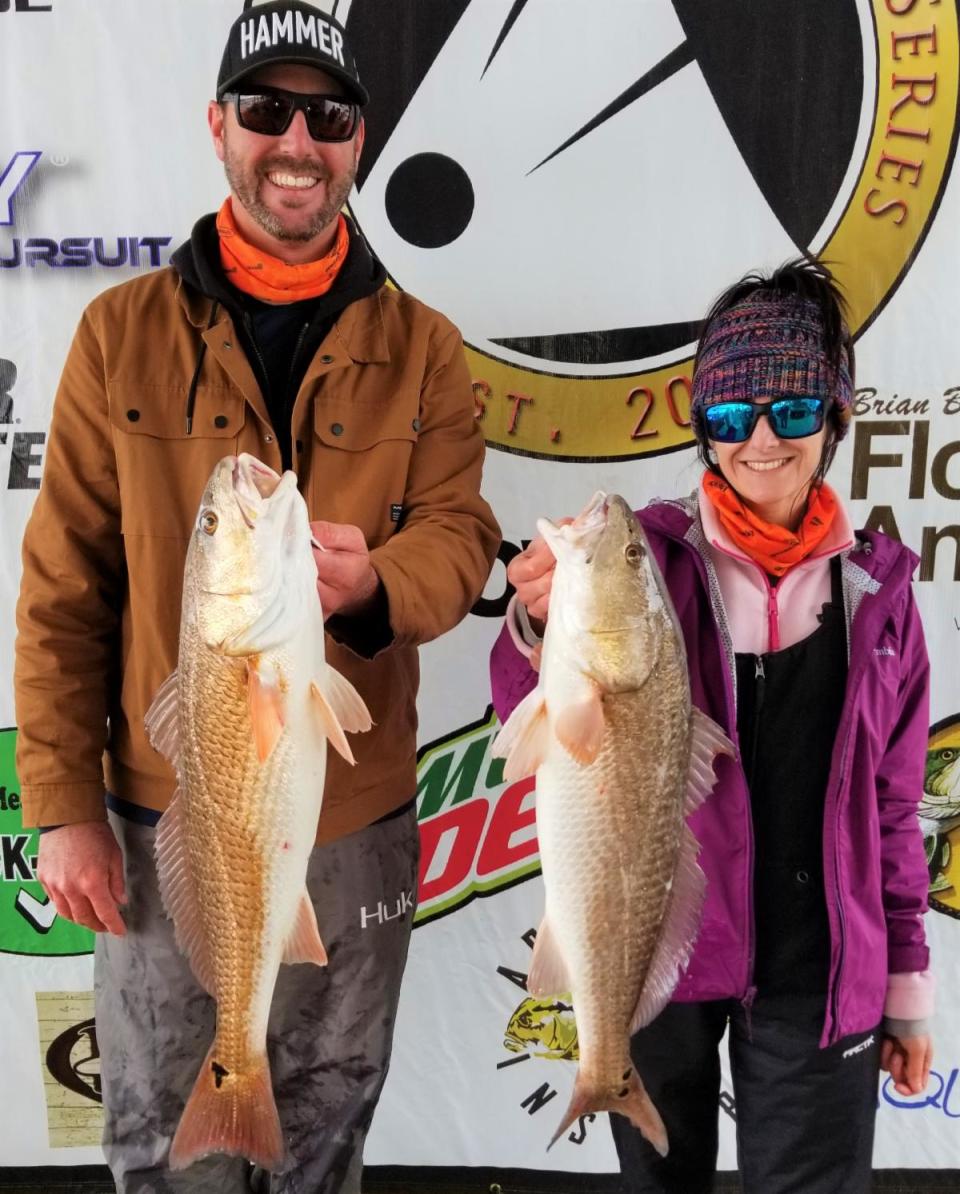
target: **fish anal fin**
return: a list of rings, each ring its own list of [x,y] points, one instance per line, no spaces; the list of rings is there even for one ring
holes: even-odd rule
[[[277,677],[260,663],[257,656],[247,659],[247,681],[248,705],[258,759],[262,764],[270,757],[283,731],[285,719],[284,710],[284,698]]]
[[[581,700],[564,705],[558,712],[554,724],[555,735],[568,754],[579,764],[588,765],[594,762],[600,751],[605,729],[602,692],[596,684],[590,682]]]
[[[649,968],[630,1025],[630,1035],[650,1023],[666,1005],[675,990],[681,972],[688,963],[698,936],[705,894],[706,879],[698,863],[699,846],[691,830],[684,824],[675,870],[661,929]]]
[[[169,1166],[172,1170],[185,1169],[195,1161],[214,1153],[243,1157],[268,1172],[276,1172],[282,1167],[286,1153],[266,1055],[262,1055],[251,1070],[234,1073],[217,1061],[218,1044],[215,1040],[204,1061],[182,1115],[170,1149]]]
[[[534,774],[545,759],[549,742],[546,709],[542,690],[538,687],[527,694],[510,715],[492,744],[492,756],[505,759],[504,778],[511,783]]]
[[[175,670],[163,683],[158,690],[145,716],[145,725],[150,744],[176,768],[179,761],[180,751],[178,706],[179,702],[177,686],[179,674]]]
[[[568,970],[561,953],[555,936],[551,930],[549,919],[545,915],[537,932],[530,968],[527,978],[527,989],[530,994],[539,997],[555,996],[570,993],[571,985]]]
[[[314,710],[318,720],[321,732],[342,757],[351,765],[355,765],[355,760],[343,729],[327,697],[316,682],[311,682],[310,691]]]
[[[686,816],[700,806],[712,790],[716,780],[714,769],[714,757],[720,753],[735,757],[735,748],[721,727],[694,705],[691,709],[690,727],[691,731],[691,741],[686,798],[684,812]]]
[[[171,803],[158,822],[155,840],[155,852],[160,892],[164,908],[174,924],[177,943],[187,958],[197,980],[209,994],[216,996],[213,960],[203,923],[197,890],[193,882],[191,862],[187,846],[188,834],[183,822],[183,801],[178,788]]]
[[[327,965],[328,957],[319,932],[314,908],[306,889],[301,896],[294,925],[286,942],[282,961],[286,963],[295,963],[308,962],[323,966]]]

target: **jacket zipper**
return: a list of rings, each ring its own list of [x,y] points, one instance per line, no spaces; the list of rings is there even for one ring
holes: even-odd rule
[[[296,398],[295,394],[291,394],[292,381],[298,360],[307,334],[311,325],[308,320],[303,326],[298,337],[292,356],[287,378],[284,411],[285,418],[290,425],[289,431],[292,437],[292,416]]]
[[[749,937],[747,979],[746,991],[740,1005],[744,1008],[748,1039],[752,1041],[752,1031],[751,1012],[757,989],[754,983],[755,952],[756,944],[754,887],[755,855],[755,845],[751,821],[750,832],[750,862],[747,891]],[[764,655],[756,656],[754,698],[753,731],[751,747],[750,770],[747,780],[748,789],[756,770],[760,723],[765,697],[765,677]]]

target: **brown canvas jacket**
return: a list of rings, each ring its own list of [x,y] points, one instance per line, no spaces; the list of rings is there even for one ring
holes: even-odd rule
[[[17,762],[25,824],[43,826],[105,818],[104,790],[147,809],[163,810],[174,792],[174,772],[147,741],[143,721],[158,686],[176,667],[183,566],[203,488],[215,464],[225,455],[249,452],[279,471],[282,465],[262,394],[228,314],[220,308],[209,326],[213,304],[168,268],[108,290],[91,303],[81,319],[56,396],[41,489],[24,537],[16,655]],[[355,684],[371,711],[376,728],[351,740],[358,765],[352,769],[331,751],[318,840],[329,840],[360,828],[408,801],[415,791],[417,647],[458,624],[482,591],[500,541],[496,521],[479,492],[484,449],[460,335],[449,321],[408,295],[384,287],[344,309],[307,368],[291,417],[296,467],[311,518],[355,524],[363,530],[389,606],[388,647],[364,659],[362,628],[327,639],[328,661]],[[190,433],[186,432],[186,406],[202,340],[206,344]]]

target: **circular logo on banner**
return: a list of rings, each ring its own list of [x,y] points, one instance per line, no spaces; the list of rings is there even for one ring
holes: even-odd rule
[[[653,0],[643,5],[597,0],[592,4],[527,5],[523,0],[440,0],[428,7],[341,0],[323,5],[346,24],[371,99],[352,212],[394,282],[449,315],[465,334],[479,416],[489,443],[506,451],[565,460],[619,460],[688,446],[690,375],[700,321],[716,295],[745,271],[804,255],[828,262],[845,290],[855,336],[868,327],[901,282],[930,226],[953,159],[957,124],[958,0],[807,0],[801,5],[758,6],[744,23],[740,0]]]
[[[923,794],[919,810],[930,877],[929,904],[932,909],[960,919],[960,713],[940,722],[932,729],[928,744]]]

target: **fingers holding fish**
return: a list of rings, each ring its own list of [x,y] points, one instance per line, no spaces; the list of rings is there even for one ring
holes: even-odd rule
[[[317,520],[311,523],[313,553],[317,571],[317,588],[325,618],[337,613],[349,614],[358,612],[376,593],[380,580],[370,563],[369,552],[363,533],[359,527]]]

